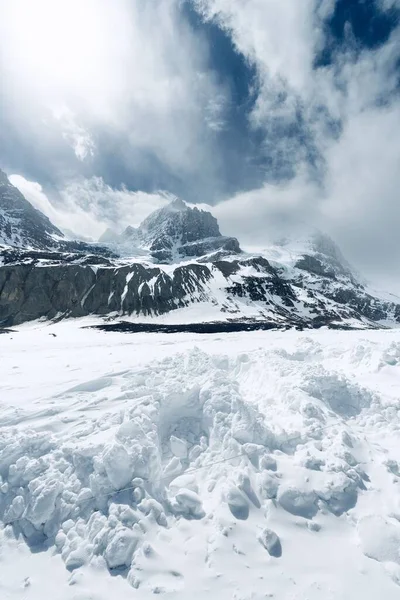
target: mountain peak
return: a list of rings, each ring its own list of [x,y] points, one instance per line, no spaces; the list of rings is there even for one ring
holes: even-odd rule
[[[189,208],[187,204],[181,199],[177,197],[168,204],[166,208],[168,208],[171,210],[176,211],[180,211],[185,210]]]
[[[54,248],[58,246],[58,241],[64,239],[64,234],[42,213],[31,205],[17,188],[11,184],[6,174],[0,170],[0,243],[18,247],[30,247],[35,249]]]
[[[226,238],[221,235],[217,220],[210,212],[191,207],[177,197],[171,203],[148,216],[139,227],[137,231],[142,246],[147,248],[155,259],[162,262],[171,262],[183,257],[202,256],[216,251],[232,253],[241,252],[238,241],[234,238]]]
[[[0,169],[0,184],[9,184],[11,185],[5,172]]]
[[[129,226],[119,235],[111,234],[107,230],[99,240],[103,242],[111,243],[115,249],[123,255],[147,254],[158,262],[180,262],[182,258],[197,257],[218,253],[235,254],[242,252],[238,242],[235,238],[221,236],[217,220],[210,212],[190,206],[179,198],[175,198],[163,207],[153,212],[136,228]]]

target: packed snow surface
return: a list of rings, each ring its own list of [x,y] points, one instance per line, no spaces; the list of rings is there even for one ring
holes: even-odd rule
[[[400,331],[355,331],[261,332],[211,335],[179,334],[119,334],[81,328],[92,320],[46,324],[32,323],[0,336],[0,599],[36,600],[55,598],[62,600],[148,599],[157,594],[173,599],[257,600],[267,598],[298,600],[397,600],[400,596]]]

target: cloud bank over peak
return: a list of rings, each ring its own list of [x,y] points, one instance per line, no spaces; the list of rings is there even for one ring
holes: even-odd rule
[[[53,223],[63,231],[83,239],[91,239],[95,241],[109,228],[121,231],[129,225],[137,226],[152,212],[166,205],[174,197],[163,192],[150,194],[145,192],[132,192],[125,188],[114,189],[109,186],[100,178],[96,177],[73,182],[67,186],[60,192],[57,203],[51,202],[40,184],[30,181],[19,175],[14,174],[9,177],[11,183],[17,187],[31,204],[50,218]]]
[[[0,164],[9,173],[16,173],[43,186],[30,191],[37,198],[44,193],[66,222],[76,220],[76,232],[95,237],[108,225],[120,228],[124,219],[136,224],[140,216],[162,205],[165,200],[160,188],[194,203],[209,204],[220,221],[224,232],[263,246],[281,222],[302,223],[329,231],[355,266],[390,287],[400,258],[400,208],[396,198],[400,183],[398,127],[400,120],[400,2],[394,0],[156,0],[144,3],[138,0],[89,0],[84,3],[74,0],[0,0],[1,76],[4,83],[0,92]],[[61,29],[60,17],[70,26],[68,41]]]

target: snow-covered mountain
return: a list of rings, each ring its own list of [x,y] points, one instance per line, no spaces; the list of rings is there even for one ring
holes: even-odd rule
[[[152,258],[161,263],[178,261],[188,257],[197,257],[216,252],[233,254],[241,252],[239,244],[236,238],[222,236],[216,219],[209,212],[187,206],[181,199],[176,199],[166,206],[152,213],[136,228],[129,226],[119,235],[114,234],[108,229],[98,241],[107,243],[117,252],[131,256],[136,254],[147,254]]]
[[[0,170],[0,247],[17,249],[33,251],[33,255],[36,251],[43,252],[58,252],[68,254],[72,253],[85,254],[101,254],[107,256],[114,255],[110,249],[95,243],[91,243],[67,238],[42,212],[32,206],[18,189],[12,185],[5,173]]]
[[[56,227],[51,222],[47,217],[29,203],[18,189],[10,183],[5,173],[0,170],[0,244],[36,249],[36,250],[51,249],[56,249],[64,238],[63,233]]]
[[[257,323],[267,327],[319,327],[323,325],[342,327],[394,326],[400,323],[400,301],[395,297],[382,297],[370,291],[353,272],[332,240],[316,231],[301,239],[284,240],[269,246],[261,253],[250,254],[242,252],[237,239],[222,236],[215,218],[208,212],[189,207],[179,199],[153,213],[137,228],[128,227],[119,237],[109,232],[102,238],[103,245],[66,241],[47,218],[33,208],[3,175],[0,199],[0,209],[7,218],[0,223],[0,239],[7,243],[0,252],[0,325],[11,325],[42,317],[78,317],[91,314],[157,322],[207,321]],[[8,225],[12,220],[12,236]]]

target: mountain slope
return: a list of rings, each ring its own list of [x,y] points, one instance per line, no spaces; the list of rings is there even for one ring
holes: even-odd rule
[[[99,240],[104,243],[110,243],[112,247],[130,255],[147,252],[150,257],[161,263],[178,261],[188,257],[198,257],[215,252],[232,254],[241,253],[239,244],[236,238],[222,236],[216,219],[209,212],[187,206],[181,199],[176,199],[168,205],[152,213],[136,228],[128,226],[121,235],[113,235],[108,229]]]
[[[30,204],[18,189],[10,183],[5,173],[0,170],[0,244],[43,250],[41,249],[57,248],[64,237],[63,233],[56,227],[51,222],[48,218]]]
[[[110,249],[103,245],[75,240],[68,240],[62,232],[42,213],[31,205],[17,188],[11,184],[6,174],[0,170],[0,246],[11,247],[14,255],[26,255],[26,251],[43,252],[65,253],[67,261],[70,254],[85,255],[102,255],[107,257],[116,256]],[[4,251],[9,252],[9,249]]]
[[[126,316],[154,318],[195,305],[199,308],[197,320],[251,320],[264,321],[275,327],[318,327],[322,325],[341,327],[368,327],[376,324],[393,325],[400,322],[400,305],[371,296],[361,285],[312,273],[296,268],[289,273],[272,266],[266,258],[258,256],[208,262],[193,262],[175,266],[149,265],[134,262],[118,266],[111,260],[72,260],[68,263],[52,259],[50,255],[38,255],[33,259],[29,255],[23,260],[4,254],[3,259],[6,263],[0,270],[0,323],[6,326],[41,317],[77,317],[93,314],[118,317]]]

